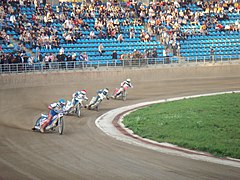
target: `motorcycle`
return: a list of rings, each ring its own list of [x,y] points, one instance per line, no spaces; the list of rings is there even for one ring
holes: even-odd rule
[[[81,115],[81,107],[82,109],[81,103],[82,99],[75,99],[76,102],[74,106],[73,102],[69,101],[68,100],[66,105],[64,114],[66,115],[71,114],[76,114],[79,118]]]
[[[99,107],[101,102],[102,102],[102,99],[100,98],[98,98],[97,102],[95,102],[97,97],[98,96],[94,96],[91,100],[88,106],[86,107],[90,110],[92,110],[96,109],[96,111],[99,111]]]
[[[97,109],[95,110],[99,111],[99,107],[101,103],[105,96],[102,94],[98,94],[98,95],[93,97],[90,102],[89,105],[85,106],[90,110],[92,110]],[[108,96],[107,99],[109,99]],[[97,102],[96,100],[97,98]]]
[[[48,130],[48,132],[55,131],[56,128],[58,128],[58,131],[61,136],[63,134],[64,126],[64,122],[63,113],[58,113],[60,114],[55,115],[52,119],[48,125],[45,129],[46,133]],[[48,117],[47,115],[43,114],[40,115],[42,116],[38,118],[33,128],[32,129],[33,131],[37,131],[40,132],[40,129],[43,123],[47,121]]]
[[[113,93],[112,98],[116,99],[120,99],[124,101],[127,99],[127,87],[122,87],[119,89],[117,87]],[[120,92],[116,97],[116,95],[119,90],[121,91]]]

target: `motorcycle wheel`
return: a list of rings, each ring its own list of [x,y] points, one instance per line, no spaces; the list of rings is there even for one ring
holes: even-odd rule
[[[36,121],[35,125],[33,125],[35,126],[31,128],[33,132],[34,131],[36,131],[38,130],[34,127],[39,125],[37,124],[41,124],[38,122],[42,119],[41,118],[40,116]]]
[[[99,111],[99,105],[96,106],[96,111]]]
[[[88,105],[87,109],[88,107],[88,110],[91,110],[91,105]]]
[[[76,113],[79,118],[81,116],[81,112],[79,104],[78,104],[76,108]]]
[[[58,130],[60,135],[64,134],[63,133],[64,125],[64,120],[62,116],[60,119],[59,117],[58,124]]]

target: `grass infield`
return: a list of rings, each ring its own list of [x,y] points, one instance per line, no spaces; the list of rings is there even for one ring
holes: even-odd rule
[[[235,93],[231,94],[227,94],[203,97],[175,101],[151,105],[135,111],[124,117],[123,122],[126,127],[130,129],[136,134],[142,137],[150,139],[159,142],[166,142],[190,149],[208,152],[215,156],[222,157],[231,157],[240,159],[240,93]]]

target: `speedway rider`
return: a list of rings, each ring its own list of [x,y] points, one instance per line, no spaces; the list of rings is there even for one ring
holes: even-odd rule
[[[64,99],[60,99],[57,103],[53,103],[48,106],[48,110],[49,108],[50,110],[48,114],[48,118],[47,121],[43,123],[40,129],[40,133],[41,131],[42,133],[46,130],[45,129],[48,125],[54,116],[60,113],[63,113],[65,110],[66,101]]]
[[[128,89],[129,87],[133,88],[133,85],[131,83],[131,79],[127,78],[129,79],[127,79],[121,83],[121,86],[118,90],[113,96],[113,98],[115,98],[119,95],[124,91]]]
[[[103,100],[105,97],[108,101],[109,99],[109,95],[108,97],[109,89],[107,88],[99,90],[97,92],[97,97],[96,97],[94,102],[91,103],[87,106],[85,107],[89,107],[95,104],[99,99]]]
[[[75,106],[79,101],[80,103],[82,108],[83,106],[84,108],[83,101],[83,100],[88,101],[88,98],[86,94],[88,92],[85,90],[81,90],[83,91],[78,91],[73,94],[72,97],[73,97],[72,102],[73,106]]]

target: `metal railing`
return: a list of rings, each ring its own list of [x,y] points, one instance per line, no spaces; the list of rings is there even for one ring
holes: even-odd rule
[[[41,62],[30,64],[26,63],[12,64],[0,64],[0,74],[19,73],[33,73],[37,72],[44,73],[42,72],[61,71],[71,71],[93,69],[98,69],[103,67],[106,68],[115,68],[122,67],[120,68],[143,67],[147,67],[163,65],[170,65],[170,66],[174,65],[178,66],[185,65],[197,65],[209,63],[240,63],[240,55],[234,58],[225,56],[221,56],[216,58],[216,56],[208,57],[210,56],[202,57],[172,57],[158,58],[154,58],[142,59],[144,58],[136,59],[114,60],[108,60],[90,61],[86,62],[82,61],[60,62]]]

